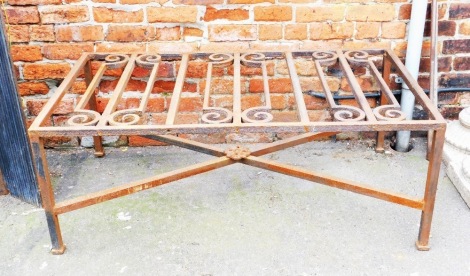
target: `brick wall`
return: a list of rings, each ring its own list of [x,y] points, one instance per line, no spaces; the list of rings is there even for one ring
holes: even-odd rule
[[[303,0],[96,0],[91,1],[69,0],[9,0],[4,8],[11,44],[11,52],[15,65],[19,82],[19,91],[25,102],[27,117],[32,120],[82,52],[95,51],[168,51],[176,48],[181,51],[210,51],[223,44],[224,49],[253,50],[269,47],[296,49],[323,49],[373,47],[391,47],[400,57],[404,57],[407,45],[405,39],[412,5],[406,0],[321,0],[317,1]],[[470,4],[463,1],[440,0],[439,87],[470,87]],[[285,65],[273,62],[268,64],[273,106],[288,113],[293,99]],[[195,115],[190,112],[199,112],[202,107],[203,75],[205,64],[201,62],[191,62],[185,87],[193,96],[183,102],[182,108],[187,110],[187,121],[195,120]],[[167,63],[162,68],[149,108],[156,112],[165,112],[169,104],[167,92],[171,92],[177,63]],[[470,105],[470,93],[442,93],[440,99],[442,112],[449,118],[454,118],[462,106]],[[259,78],[247,78],[257,74],[246,68],[243,105],[249,107],[259,102],[262,83]],[[63,115],[71,111],[80,94],[84,92],[84,84],[82,80],[74,85],[71,97],[66,98],[50,124],[61,124],[64,120]],[[429,52],[429,40],[424,43],[419,81],[424,88],[428,88]],[[307,106],[315,117],[327,116],[320,110],[326,106],[324,100],[306,97]],[[108,94],[116,83],[111,78],[100,85],[101,94],[98,100],[98,106],[103,106],[107,101]],[[331,89],[339,93],[348,93],[348,85],[344,80],[329,78]],[[143,91],[144,84],[139,78],[146,77],[137,73],[126,90],[133,91]],[[122,100],[119,108],[129,108],[137,105],[139,100],[131,95]],[[315,74],[313,67],[307,64],[298,64],[301,76],[309,77]],[[224,91],[230,91],[232,85],[222,78],[215,78],[214,85]],[[374,91],[377,87],[369,78],[358,78],[365,91]],[[259,134],[244,138],[256,141],[269,141],[274,137]],[[222,106],[230,101],[230,93],[214,99],[215,103]],[[215,142],[232,141],[239,138],[222,136],[213,138]],[[319,83],[304,80],[303,89],[315,88]],[[146,142],[132,137],[128,140],[131,145],[139,145]],[[424,32],[429,34],[429,25]]]

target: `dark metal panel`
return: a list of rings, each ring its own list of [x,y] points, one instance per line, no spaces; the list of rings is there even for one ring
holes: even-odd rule
[[[26,129],[25,121],[16,87],[15,77],[11,60],[9,54],[9,50],[5,32],[5,26],[1,16],[0,33],[0,131],[0,166],[6,185],[12,196],[17,197],[29,203],[40,206],[40,199],[33,167],[31,151]]]

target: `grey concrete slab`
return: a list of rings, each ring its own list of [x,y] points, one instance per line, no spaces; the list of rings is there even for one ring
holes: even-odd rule
[[[418,232],[420,211],[259,169],[238,164],[125,197],[59,216],[67,249],[65,255],[57,256],[49,254],[50,243],[44,214],[41,210],[7,196],[0,197],[0,275],[272,275],[470,275],[470,211],[446,176],[441,174],[429,253],[417,251],[414,246]],[[424,141],[416,140],[414,149],[408,153],[377,154],[364,142],[318,142],[300,146],[266,156],[270,159],[348,178],[411,195],[422,196],[427,165],[424,155]],[[208,156],[173,147],[151,148],[111,148],[104,159],[94,158],[91,150],[77,149],[47,152],[58,200],[68,198],[213,158]]]

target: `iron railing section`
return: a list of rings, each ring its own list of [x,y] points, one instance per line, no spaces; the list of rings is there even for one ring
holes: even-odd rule
[[[415,80],[411,77],[398,57],[390,50],[359,50],[347,51],[331,51],[279,52],[222,53],[164,54],[140,54],[86,53],[82,55],[50,100],[37,117],[30,128],[30,132],[39,132],[43,136],[84,134],[89,135],[112,135],[129,133],[150,134],[191,133],[209,133],[225,131],[251,132],[255,129],[272,132],[283,131],[311,132],[316,131],[347,131],[353,129],[359,131],[418,130],[441,129],[445,121]],[[267,60],[281,59],[286,62],[294,96],[298,122],[277,122],[273,120],[271,98],[267,66]],[[189,62],[200,59],[207,60],[206,85],[203,94],[203,106],[199,124],[176,124]],[[160,64],[168,60],[180,62],[165,122],[161,125],[143,124],[147,104],[156,81]],[[296,59],[304,59],[314,64],[331,113],[332,121],[310,121],[301,85],[295,64]],[[390,88],[390,74],[392,66],[410,88],[417,100],[428,114],[429,119],[420,121],[406,120]],[[46,121],[80,75],[84,69],[87,82],[87,88],[67,122],[66,126],[45,126]],[[214,68],[227,68],[233,66],[233,100],[232,109],[211,105],[211,87]],[[262,104],[242,110],[241,73],[241,65],[260,68],[263,86]],[[147,69],[151,71],[138,108],[116,110],[136,66]],[[356,101],[357,106],[336,103],[327,82],[326,73],[331,66],[339,66],[351,89]],[[123,70],[109,101],[101,114],[96,110],[95,95],[106,70],[119,68]],[[365,68],[378,85],[381,96],[380,104],[374,108],[370,106],[353,71],[357,67]],[[101,61],[100,66],[93,76],[91,66],[91,61]],[[382,60],[382,74],[374,62],[379,56]]]

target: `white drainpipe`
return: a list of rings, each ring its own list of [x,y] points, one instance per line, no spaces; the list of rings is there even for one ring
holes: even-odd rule
[[[423,37],[426,15],[427,6],[428,0],[413,0],[411,16],[409,24],[408,40],[405,65],[413,78],[417,80],[419,71],[419,67],[421,55],[421,51],[423,42]],[[401,104],[401,110],[405,113],[408,120],[412,119],[415,102],[415,97],[404,82],[402,85]],[[399,131],[397,134],[396,150],[402,152],[408,151],[410,139],[410,131]]]

